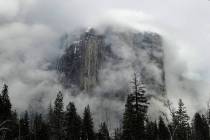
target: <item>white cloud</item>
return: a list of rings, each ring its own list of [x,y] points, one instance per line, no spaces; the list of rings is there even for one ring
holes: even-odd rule
[[[15,16],[17,13],[19,9],[19,1],[17,0],[16,1],[12,0],[1,0],[0,3],[0,17],[3,16],[4,18],[11,17]]]
[[[61,34],[82,26],[87,27],[102,22],[107,22],[108,19],[112,23],[125,25],[137,29],[154,31],[160,33],[165,40],[167,78],[168,94],[174,101],[178,98],[183,98],[191,110],[195,110],[204,107],[206,102],[209,98],[210,67],[209,62],[209,46],[210,42],[209,37],[209,25],[210,2],[207,0],[178,0],[174,1],[162,0],[108,0],[104,1],[92,0],[85,1],[81,0],[0,0],[0,79],[8,82],[13,103],[23,109],[26,105],[35,94],[42,91],[54,94],[59,86],[55,80],[56,74],[46,69],[52,59],[60,53],[58,48],[56,42]],[[47,90],[43,88],[48,85]],[[180,78],[184,80],[180,82]],[[23,98],[26,103],[23,103]]]

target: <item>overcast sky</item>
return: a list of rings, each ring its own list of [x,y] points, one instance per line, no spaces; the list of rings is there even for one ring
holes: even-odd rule
[[[210,1],[206,0],[102,0],[11,0],[0,0],[0,80],[9,84],[12,102],[19,108],[25,107],[35,96],[37,92],[43,92],[43,97],[45,92],[49,92],[53,94],[60,86],[56,79],[56,75],[54,71],[48,72],[47,67],[51,60],[60,54],[57,42],[62,34],[66,32],[70,32],[81,27],[86,27],[95,26],[104,22],[114,22],[131,26],[135,26],[143,30],[158,32],[162,35],[165,41],[167,80],[169,98],[175,102],[178,98],[183,98],[191,111],[194,107],[199,110],[206,106],[207,101],[210,97],[210,62],[210,54]],[[179,82],[180,77],[184,79],[184,82]]]

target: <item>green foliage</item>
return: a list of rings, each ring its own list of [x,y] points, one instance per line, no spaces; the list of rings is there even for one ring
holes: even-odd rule
[[[4,85],[0,96],[0,122],[5,121],[7,119],[11,119],[12,114],[11,109],[11,105],[10,100],[8,94],[8,87],[5,83]]]
[[[198,113],[196,113],[194,117],[193,127],[194,135],[195,140],[208,140],[210,139],[209,132],[209,128],[206,117],[203,115],[202,116]]]
[[[63,105],[64,107],[63,102],[63,96],[62,92],[59,91],[55,100],[54,105],[53,114],[52,129],[53,137],[57,140],[63,140],[64,138],[64,116]]]
[[[148,103],[147,99],[145,95],[146,91],[145,88],[141,82],[137,77],[135,73],[134,76],[132,83],[132,90],[131,94],[128,95],[127,100],[125,107],[125,110],[123,118],[123,139],[126,140],[144,140],[145,138],[145,126],[144,126],[147,114]]]
[[[159,138],[161,140],[169,140],[170,138],[170,134],[169,130],[165,124],[162,117],[160,115],[159,120],[158,126],[159,132],[158,130]]]
[[[163,140],[210,140],[208,119],[203,115],[196,113],[191,127],[189,121],[189,117],[185,106],[181,99],[179,101],[177,110],[171,112],[172,116],[172,121],[166,125],[162,117],[159,118],[158,124],[154,121],[149,120],[147,116],[148,103],[147,98],[145,95],[146,91],[142,83],[137,79],[135,74],[132,83],[132,92],[127,96],[127,100],[125,106],[125,111],[123,115],[122,128],[115,130],[114,137],[110,136],[106,123],[101,123],[97,135],[95,134],[94,129],[94,124],[93,120],[89,106],[85,107],[82,120],[81,119],[73,102],[70,102],[67,106],[64,112],[63,94],[59,92],[54,102],[53,108],[50,103],[48,115],[47,119],[41,115],[37,113],[29,116],[26,110],[24,114],[19,121],[16,111],[11,110],[12,106],[8,94],[8,86],[5,84],[0,95],[0,138],[6,140],[20,139],[21,140],[91,140]]]
[[[77,114],[75,105],[73,104],[75,103],[70,102],[67,107],[67,110],[65,116],[65,123],[66,139],[69,140],[80,140],[81,128],[81,122],[82,124],[80,116]]]
[[[125,111],[123,117],[123,135],[122,133],[123,140],[131,140],[133,136],[132,131],[133,133],[133,116],[134,112],[132,102],[131,97],[132,96],[128,95],[127,100],[125,107]]]
[[[81,140],[95,140],[94,126],[92,116],[91,114],[89,105],[86,107],[85,108],[83,115],[82,130]]]
[[[184,104],[181,99],[179,99],[178,106],[178,110],[174,113],[173,120],[173,131],[174,135],[173,136],[174,140],[187,140],[189,139],[190,131],[189,119],[190,119],[188,115],[187,116],[186,106],[185,108]]]
[[[33,122],[33,126],[32,130],[33,134],[32,136],[34,140],[48,140],[49,138],[48,132],[49,130],[48,126],[44,121],[41,114],[37,114],[36,112],[35,117]]]
[[[21,117],[19,124],[20,122],[19,126],[20,124],[19,128],[20,126],[19,130],[20,128],[20,135],[22,139],[26,140],[30,138],[29,123],[29,118],[28,113],[26,110],[22,119]]]
[[[97,136],[97,140],[110,140],[109,132],[107,126],[105,122],[101,123],[101,124],[99,128],[99,130]]]
[[[146,127],[146,139],[149,140],[158,140],[158,132],[157,123],[156,122],[152,122],[148,121]]]

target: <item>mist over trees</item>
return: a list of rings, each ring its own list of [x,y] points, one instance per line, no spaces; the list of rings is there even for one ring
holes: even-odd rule
[[[3,140],[209,140],[210,138],[209,128],[210,122],[208,110],[206,114],[195,113],[194,117],[191,120],[187,113],[187,110],[182,99],[179,99],[177,109],[170,109],[170,116],[163,113],[157,120],[151,120],[148,115],[149,99],[147,95],[147,91],[143,83],[135,73],[131,83],[131,91],[128,93],[125,104],[125,109],[123,115],[123,119],[119,128],[117,128],[113,131],[108,129],[107,123],[102,121],[99,126],[95,126],[94,116],[91,112],[91,109],[89,105],[86,106],[82,115],[78,114],[74,102],[69,102],[67,106],[64,106],[63,97],[63,93],[59,90],[53,104],[49,104],[47,116],[34,111],[34,115],[29,115],[27,110],[19,116],[14,109],[13,111],[9,96],[9,87],[4,83],[0,96],[0,139]],[[171,103],[168,107],[171,108]]]

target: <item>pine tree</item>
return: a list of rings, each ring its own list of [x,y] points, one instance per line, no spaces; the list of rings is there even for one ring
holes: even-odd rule
[[[53,137],[53,139],[59,140],[63,140],[64,136],[64,119],[63,104],[63,94],[59,91],[56,98],[54,104],[53,117],[52,128],[53,126],[52,131],[54,139]]]
[[[146,139],[149,140],[157,140],[158,138],[158,132],[157,123],[156,122],[152,122],[148,121],[146,127]]]
[[[162,117],[160,115],[159,120],[158,127],[159,133],[158,131],[159,136],[159,140],[170,140],[170,134],[169,130],[165,124]]]
[[[54,124],[54,111],[52,107],[51,102],[48,108],[47,121],[47,126],[49,127],[48,134],[49,138],[52,139],[53,139],[54,135],[53,134],[54,130],[53,132],[54,128],[53,130],[54,126],[53,128]]]
[[[202,115],[203,129],[203,131],[204,139],[208,139],[209,140],[210,139],[210,135],[208,122],[207,118],[203,115]]]
[[[67,107],[67,110],[65,116],[65,122],[66,134],[67,140],[80,140],[81,128],[81,122],[82,124],[80,116],[77,114],[75,105],[73,104],[75,103],[70,102]]]
[[[36,140],[48,140],[49,138],[48,132],[48,128],[47,124],[43,121],[42,116],[41,114],[37,114],[36,112],[33,124],[33,139]]]
[[[24,117],[20,119],[20,134],[22,139],[25,140],[29,139],[30,137],[29,122],[29,118],[27,110],[26,112],[25,110]]]
[[[136,140],[144,140],[145,138],[145,126],[144,126],[147,114],[148,104],[148,103],[147,99],[145,95],[146,91],[145,88],[140,80],[139,81],[136,74],[134,74],[134,77],[132,83],[132,91],[130,95],[128,96],[127,101],[125,108],[125,111],[123,121],[123,139],[126,140],[131,140],[129,139]]]
[[[107,126],[105,122],[101,123],[101,124],[98,131],[97,140],[110,140],[109,132]]]
[[[178,109],[175,113],[173,118],[173,122],[174,136],[173,135],[174,140],[188,140],[189,138],[190,130],[189,121],[188,123],[189,119],[189,116],[187,114],[186,109],[184,105],[184,104],[181,99],[179,99],[178,108]]]
[[[85,108],[83,115],[82,129],[81,140],[95,140],[95,135],[94,130],[93,126],[94,128],[93,120],[91,114],[89,105],[86,107]]]
[[[18,120],[16,111],[12,111],[10,127],[9,127],[11,131],[10,131],[8,135],[9,135],[9,139],[15,139],[13,138],[18,137],[18,126],[19,120]]]
[[[123,140],[132,140],[133,138],[133,133],[132,135],[133,129],[133,116],[134,112],[133,107],[131,95],[128,95],[127,100],[125,107],[125,111],[123,115],[123,132],[122,136]]]
[[[13,120],[15,116],[12,115],[16,115],[11,111],[11,106],[13,105],[11,105],[8,93],[8,86],[5,84],[4,83],[0,96],[0,123],[1,123],[5,124],[1,127],[7,128],[7,130],[4,130],[5,140],[9,140],[13,138],[17,135],[16,131],[15,130],[17,129],[15,129],[17,125],[15,121],[16,120]]]
[[[196,113],[194,117],[193,128],[194,136],[195,140],[209,140],[210,136],[209,138],[209,129],[207,121],[208,120],[204,117],[206,116],[202,116],[202,118],[199,113]]]
[[[12,112],[11,111],[11,105],[10,100],[8,94],[8,87],[5,83],[4,85],[0,96],[0,111],[1,113],[0,118],[0,122],[2,122],[2,121],[11,119]]]
[[[145,131],[144,125],[146,117],[148,105],[147,98],[145,96],[146,91],[144,86],[141,82],[141,81],[137,79],[137,75],[135,73],[134,76],[132,83],[133,83],[133,93],[131,95],[131,99],[133,99],[134,110],[134,114],[133,117],[134,117],[133,121],[134,121],[133,125],[133,129],[135,140],[139,140],[144,139]]]

